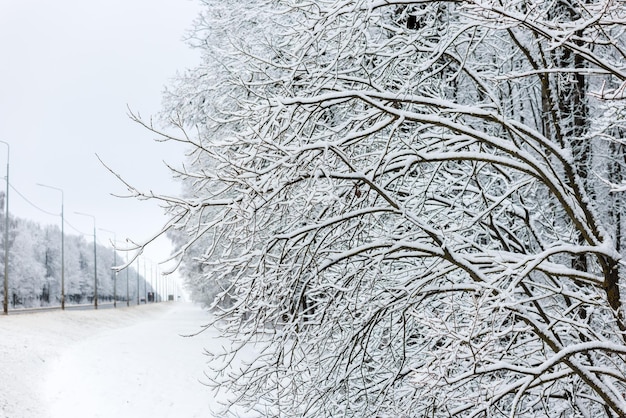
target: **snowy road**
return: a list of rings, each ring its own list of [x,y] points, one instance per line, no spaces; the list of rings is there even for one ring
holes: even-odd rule
[[[0,318],[0,418],[59,417],[211,417],[211,405],[216,403],[209,389],[201,384],[206,367],[203,349],[215,344],[215,334],[207,332],[188,339],[180,335],[195,333],[207,320],[207,314],[193,304],[177,303],[154,305],[116,310],[75,312],[55,312]]]

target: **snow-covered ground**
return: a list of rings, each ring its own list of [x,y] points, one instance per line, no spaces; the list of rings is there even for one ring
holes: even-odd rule
[[[60,311],[23,315],[0,316],[0,418],[69,417],[210,417],[218,404],[212,393],[202,382],[208,381],[204,374],[207,370],[204,350],[218,343],[216,333],[210,330],[193,337],[181,336],[196,333],[208,320],[208,314],[195,305],[186,303],[164,303],[145,306],[92,311]]]

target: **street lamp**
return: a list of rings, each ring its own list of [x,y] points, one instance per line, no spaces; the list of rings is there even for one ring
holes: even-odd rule
[[[154,301],[157,302],[159,301],[159,271],[157,266],[155,262],[152,265],[152,275],[154,282]]]
[[[85,213],[79,212],[75,212],[75,214],[83,216],[91,217],[93,221],[93,229],[94,251],[94,308],[98,310],[98,292],[97,288],[98,284],[97,277],[97,252],[96,248],[97,244],[96,239],[96,219],[93,215]]]
[[[136,277],[136,285],[137,301],[137,305],[140,305],[140,298],[139,291],[140,293],[139,278],[139,257],[137,257]]]
[[[158,297],[160,293],[159,282],[158,266],[155,266],[156,273],[155,276],[155,302],[159,302]]]
[[[107,229],[99,228],[102,231],[107,232],[113,234],[113,248],[114,261],[113,263],[115,267],[117,265],[117,261],[116,256],[117,251],[115,247],[116,243],[116,233]],[[117,291],[116,283],[117,281],[117,277],[118,271],[114,270],[113,274],[113,278],[114,290],[113,288],[114,296],[114,307],[116,307]]]
[[[9,161],[10,147],[8,143],[4,141],[0,141],[7,146],[7,162],[6,185],[6,190],[5,221],[5,229],[4,244],[5,248],[4,261],[4,290],[3,311],[6,316],[8,313],[8,265],[9,253],[8,244],[9,222]]]
[[[61,192],[62,201],[61,206],[61,307],[64,311],[65,307],[65,296],[64,273],[64,191],[60,188],[43,184],[37,183],[38,186],[44,187],[59,191]]]
[[[127,307],[131,306],[130,305],[129,292],[129,275],[128,256],[128,251],[126,254],[126,265],[127,265],[125,269],[126,271],[126,297]]]
[[[146,265],[146,260],[144,257],[144,302],[147,306],[148,300],[147,284]]]

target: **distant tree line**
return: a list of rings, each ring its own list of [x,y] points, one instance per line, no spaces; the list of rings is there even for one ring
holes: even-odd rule
[[[60,305],[61,300],[61,229],[55,225],[41,225],[32,221],[10,216],[9,223],[9,266],[8,271],[9,307],[13,308]],[[90,303],[94,301],[94,258],[93,243],[87,241],[83,236],[66,234],[64,239],[65,277],[65,286],[66,304]],[[114,297],[114,249],[97,244],[96,250],[97,256],[98,298],[101,301],[112,301]],[[127,270],[118,273],[117,284],[117,301],[125,301],[127,297],[126,280],[128,276],[128,296],[131,301],[136,300],[139,286],[139,298],[144,298],[145,292],[154,292],[153,288],[141,274],[137,280],[137,270],[129,266]],[[4,281],[4,239],[0,239],[0,276]],[[5,223],[0,222],[0,237],[4,237]],[[117,265],[121,264],[125,256],[117,253]],[[0,285],[0,294],[4,299],[4,289]]]

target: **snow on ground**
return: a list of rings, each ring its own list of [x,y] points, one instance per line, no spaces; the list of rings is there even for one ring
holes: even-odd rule
[[[216,331],[210,330],[193,337],[181,336],[195,333],[209,320],[208,314],[195,305],[186,303],[163,303],[144,306],[93,311],[60,311],[0,317],[0,418],[113,417],[211,417],[218,404],[210,389],[201,383],[208,381],[204,374],[207,370],[204,350],[218,344]]]

